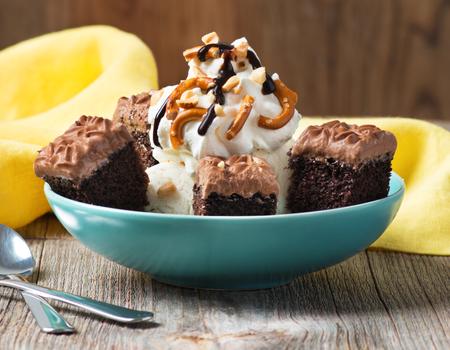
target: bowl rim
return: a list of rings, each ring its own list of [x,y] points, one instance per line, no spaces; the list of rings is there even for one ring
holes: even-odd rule
[[[134,211],[130,210],[113,208],[95,205],[81,202],[67,198],[53,191],[48,183],[44,183],[44,192],[51,207],[53,202],[65,203],[67,205],[93,211],[98,215],[118,215],[122,217],[127,216],[132,216],[140,218],[180,219],[185,219],[201,221],[230,220],[236,220],[240,221],[251,220],[256,220],[260,221],[267,220],[275,220],[291,218],[308,217],[319,215],[343,212],[355,209],[361,209],[379,204],[382,202],[389,201],[403,196],[405,189],[405,180],[392,170],[390,181],[398,181],[400,185],[398,189],[383,198],[359,204],[344,207],[306,212],[298,213],[288,213],[272,215],[260,216],[200,216],[184,214],[176,214],[149,212]]]

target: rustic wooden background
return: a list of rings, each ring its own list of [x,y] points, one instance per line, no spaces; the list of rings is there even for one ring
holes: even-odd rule
[[[277,71],[286,82],[300,93],[300,111],[308,115],[407,115],[430,119],[450,119],[450,0],[444,0],[200,0],[164,0],[160,1],[140,0],[0,0],[0,48],[36,35],[65,28],[97,23],[109,24],[137,34],[153,49],[159,66],[161,86],[185,77],[186,67],[180,51],[198,43],[201,35],[215,29],[226,42],[245,34],[271,71]]]

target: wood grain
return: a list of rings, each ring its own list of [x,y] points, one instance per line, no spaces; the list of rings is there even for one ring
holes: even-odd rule
[[[68,321],[77,328],[78,333],[70,336],[47,335],[40,333],[25,305],[16,293],[0,287],[0,349],[166,349],[296,349],[335,348],[358,349],[364,348],[445,349],[450,348],[450,259],[445,257],[433,257],[373,251],[364,252],[334,267],[298,278],[288,286],[262,291],[235,292],[194,290],[173,287],[156,282],[146,275],[115,264],[88,250],[71,238],[51,214],[20,230],[30,243],[39,266],[33,278],[38,284],[134,308],[155,311],[155,324],[127,327],[99,319],[60,304],[56,304]]]
[[[69,27],[99,23],[109,24],[137,34],[152,48],[159,66],[161,85],[173,84],[186,76],[186,67],[181,51],[198,43],[201,35],[214,29],[227,41],[246,35],[270,70],[277,71],[286,82],[300,93],[300,111],[307,115],[401,115],[450,120],[450,64],[450,0],[444,0],[252,0],[192,0],[188,1],[166,0],[79,0],[75,1],[63,0],[0,0],[0,48],[32,36]]]

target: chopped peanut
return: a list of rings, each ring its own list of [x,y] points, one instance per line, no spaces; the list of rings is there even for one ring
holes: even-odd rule
[[[237,45],[235,46],[233,51],[238,58],[243,58],[247,57],[248,48],[249,46],[247,41],[242,41]]]
[[[242,84],[240,84],[238,85],[232,89],[232,92],[235,94],[240,94],[242,90]]]
[[[199,98],[197,94],[193,93],[193,91],[191,90],[187,90],[182,93],[181,98],[176,101],[179,107],[186,109],[192,108],[196,106],[199,102]]]
[[[203,35],[201,39],[202,41],[205,45],[213,43],[218,43],[219,41],[219,37],[217,33],[215,32],[210,32],[210,33]]]
[[[219,104],[215,104],[214,109],[215,112],[217,116],[223,116],[225,115],[223,106]]]
[[[168,196],[177,191],[177,189],[174,183],[170,182],[165,183],[165,184],[158,188],[157,193],[158,197],[164,197]]]
[[[265,67],[259,67],[252,72],[249,78],[251,80],[252,80],[257,83],[262,85],[265,82],[266,78],[266,72]]]
[[[230,91],[238,85],[240,84],[240,78],[236,75],[234,75],[228,79],[222,87],[222,89],[224,92],[228,92]]]

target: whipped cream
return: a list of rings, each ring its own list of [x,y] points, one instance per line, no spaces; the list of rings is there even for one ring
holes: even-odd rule
[[[247,58],[240,58],[231,61],[234,71],[240,82],[237,88],[228,92],[224,92],[225,102],[221,107],[221,111],[213,121],[205,135],[201,135],[197,132],[201,121],[192,121],[185,124],[184,129],[183,145],[175,149],[170,140],[170,129],[173,121],[165,117],[161,119],[157,132],[161,149],[154,144],[153,133],[154,122],[158,112],[176,86],[164,87],[162,95],[156,104],[149,108],[149,122],[152,127],[150,134],[154,158],[160,162],[169,161],[182,161],[189,173],[193,173],[200,158],[210,155],[224,157],[226,158],[236,154],[252,154],[258,151],[271,152],[277,150],[291,138],[296,129],[301,116],[297,109],[287,124],[278,129],[268,129],[258,126],[258,121],[261,116],[273,118],[280,114],[282,108],[278,99],[274,94],[263,95],[262,90],[262,81],[255,78],[255,71]],[[195,57],[188,62],[189,67],[188,78],[196,78],[202,76],[217,78],[224,61],[223,57],[206,59],[203,63]],[[254,99],[251,111],[244,125],[234,138],[227,140],[225,134],[239,111],[241,102],[246,95],[251,95]],[[206,109],[214,103],[214,96],[211,91],[207,93],[203,93],[200,88],[193,88],[192,93],[198,96],[197,107]],[[245,37],[232,42],[232,46],[248,45]],[[272,74],[272,80],[279,80],[278,74]],[[247,49],[254,52],[252,48]],[[180,107],[180,112],[184,110]]]

